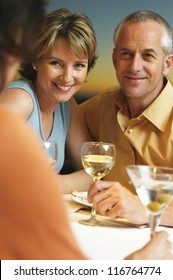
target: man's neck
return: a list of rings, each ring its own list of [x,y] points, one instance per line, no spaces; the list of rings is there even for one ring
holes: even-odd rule
[[[135,118],[142,114],[142,113],[145,109],[149,107],[149,106],[157,97],[162,91],[165,86],[168,80],[164,79],[159,91],[157,87],[157,91],[153,92],[143,96],[135,98],[130,98],[126,96],[127,103],[129,112],[129,117],[131,118]]]

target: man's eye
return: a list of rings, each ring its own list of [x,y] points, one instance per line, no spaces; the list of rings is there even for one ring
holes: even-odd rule
[[[123,59],[127,59],[131,57],[131,53],[127,52],[123,52],[122,51],[121,56]]]
[[[149,53],[145,53],[143,56],[144,58],[149,59],[154,59],[155,57],[153,54]]]

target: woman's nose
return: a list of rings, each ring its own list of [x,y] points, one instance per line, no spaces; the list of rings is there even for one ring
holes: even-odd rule
[[[63,81],[67,83],[67,82],[71,82],[73,79],[74,74],[72,69],[67,68],[65,69],[64,69],[62,74],[61,77]]]

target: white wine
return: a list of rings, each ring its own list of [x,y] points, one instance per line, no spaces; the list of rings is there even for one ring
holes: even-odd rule
[[[83,166],[86,172],[87,173],[92,177],[94,181],[99,180],[104,177],[107,173],[109,173],[114,164],[115,160],[115,147],[112,143],[96,142],[89,141],[91,142],[85,142],[82,147],[81,154],[81,158]],[[91,216],[90,218],[86,220],[86,219],[80,221],[80,223],[87,225],[98,225],[99,223],[96,217],[96,211],[92,206]]]
[[[113,156],[101,155],[85,155],[83,156],[82,157],[82,163],[85,170],[94,180],[99,180],[105,176],[111,170],[113,165],[114,165],[115,160]]]
[[[170,187],[168,183],[163,184],[163,182],[161,185],[151,186],[153,187],[148,187],[144,185],[137,187],[137,192],[141,200],[145,206],[148,211],[153,215],[157,215],[161,213],[165,208],[171,200],[173,196],[173,185],[171,184],[170,183]]]

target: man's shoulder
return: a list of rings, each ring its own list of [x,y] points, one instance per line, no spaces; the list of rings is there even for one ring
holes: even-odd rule
[[[98,93],[93,97],[86,101],[81,104],[80,106],[84,108],[84,107],[91,106],[91,104],[95,104],[108,103],[110,102],[111,103],[115,100],[117,99],[119,93],[120,87],[118,86],[111,87],[104,90]]]
[[[120,87],[118,86],[113,86],[115,87],[111,87],[104,90],[99,93],[98,92],[97,98],[103,99],[101,98],[107,99],[111,99],[117,97],[120,90]]]

